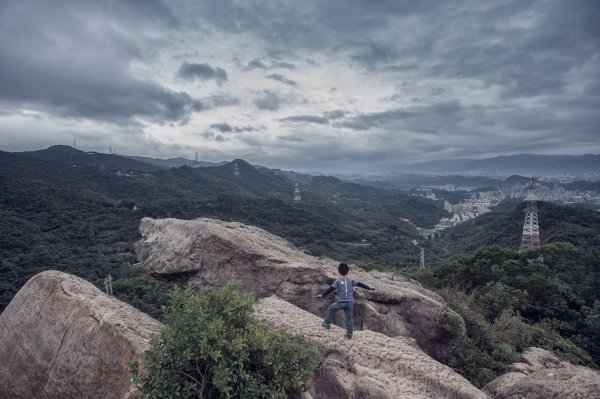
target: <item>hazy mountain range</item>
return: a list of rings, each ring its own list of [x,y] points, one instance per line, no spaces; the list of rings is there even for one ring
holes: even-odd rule
[[[596,154],[576,155],[546,155],[518,154],[514,155],[480,159],[444,159],[411,164],[386,163],[365,171],[365,173],[378,175],[392,173],[441,174],[462,174],[492,176],[507,176],[517,174],[528,176],[532,175],[541,176],[565,174],[600,174],[600,155]],[[192,167],[210,167],[224,165],[228,161],[223,161],[218,163],[192,160],[180,157],[176,158],[163,159],[137,156],[124,156],[128,158],[161,167],[178,167],[186,165]],[[303,174],[273,169],[297,181],[306,180],[306,176],[322,174],[318,172],[307,172]]]
[[[444,173],[449,174],[458,173],[488,175],[511,175],[515,174],[528,175],[546,175],[592,173],[600,173],[600,155],[596,154],[576,155],[548,155],[518,154],[517,155],[503,156],[481,159],[457,159],[437,160],[412,164],[383,164],[372,170],[371,173],[386,173],[390,171],[412,173]]]
[[[227,161],[224,161],[217,163],[212,162],[191,160],[181,157],[164,159],[148,157],[136,156],[129,156],[125,155],[125,157],[131,159],[161,167],[178,167],[182,166],[199,167],[210,167],[223,165],[227,163]]]

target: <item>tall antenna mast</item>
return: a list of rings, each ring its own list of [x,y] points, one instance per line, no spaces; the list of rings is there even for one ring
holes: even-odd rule
[[[520,251],[524,251],[530,249],[540,247],[538,217],[537,198],[534,193],[535,185],[534,179],[532,176],[529,181],[528,191],[525,200],[527,203],[525,211],[526,215],[520,247]]]
[[[109,274],[104,280],[105,290],[106,294],[113,296],[112,280],[112,276]]]
[[[298,202],[301,201],[301,196],[299,186],[299,185],[296,181],[295,186],[293,200]]]

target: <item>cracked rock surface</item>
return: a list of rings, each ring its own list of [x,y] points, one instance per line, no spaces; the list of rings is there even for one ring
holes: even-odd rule
[[[346,330],[333,325],[330,330],[321,328],[321,319],[275,296],[260,300],[257,310],[258,317],[266,323],[276,329],[284,328],[291,332],[304,335],[309,344],[316,346],[325,359],[313,378],[310,397],[317,398],[358,399],[392,399],[396,398],[417,399],[485,399],[489,397],[475,387],[460,375],[434,360],[417,347],[411,339],[401,337],[393,338],[371,331],[357,331],[351,340],[343,338]]]
[[[497,378],[486,385],[483,390],[496,399],[545,399],[549,398],[572,399],[600,399],[600,372],[587,367],[578,366],[560,360],[550,352],[540,348],[531,347],[523,350],[521,357],[521,362],[513,363],[509,372]]]
[[[229,282],[238,281],[244,291],[250,292],[260,298],[276,295],[302,309],[320,317],[335,297],[331,295],[325,300],[315,300],[314,295],[325,290],[339,275],[337,271],[337,261],[309,256],[300,251],[287,241],[256,227],[206,218],[191,220],[143,218],[140,224],[141,239],[135,245],[138,258],[147,272],[159,278],[200,286],[221,287]],[[439,359],[449,354],[451,334],[436,321],[445,304],[438,295],[421,287],[417,282],[397,275],[379,272],[366,272],[352,266],[349,276],[377,289],[369,292],[355,287],[355,304],[354,311],[355,329],[369,329],[390,336],[410,337],[416,340],[419,346],[432,357]],[[340,313],[334,323],[342,325],[343,317]],[[464,334],[464,324],[460,316],[455,315],[461,324],[460,328]]]
[[[45,271],[33,277],[23,286],[0,316],[0,398],[123,398],[131,389],[128,370],[126,365],[129,360],[142,357],[152,333],[160,331],[162,324],[133,307],[103,293],[90,283],[78,277],[57,271]]]

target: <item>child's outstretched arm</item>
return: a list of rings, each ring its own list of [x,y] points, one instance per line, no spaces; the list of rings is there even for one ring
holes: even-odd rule
[[[321,294],[316,295],[315,298],[324,298],[332,292],[334,291],[334,287],[332,286],[331,285],[328,289]]]
[[[369,290],[375,290],[375,288],[371,287],[370,287],[367,285],[361,282],[357,282],[356,285],[357,286],[361,288],[363,288]]]

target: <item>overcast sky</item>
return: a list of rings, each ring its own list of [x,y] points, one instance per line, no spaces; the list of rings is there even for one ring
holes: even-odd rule
[[[554,154],[600,153],[600,0],[452,0],[334,0],[270,1],[188,0],[55,1],[0,0],[0,150],[11,151],[38,149],[55,144],[76,144],[79,149],[107,152],[110,144],[118,153],[166,158],[180,156],[216,162],[240,157],[254,163],[294,170],[364,171],[378,163],[413,162],[444,158],[479,158],[519,153]]]

